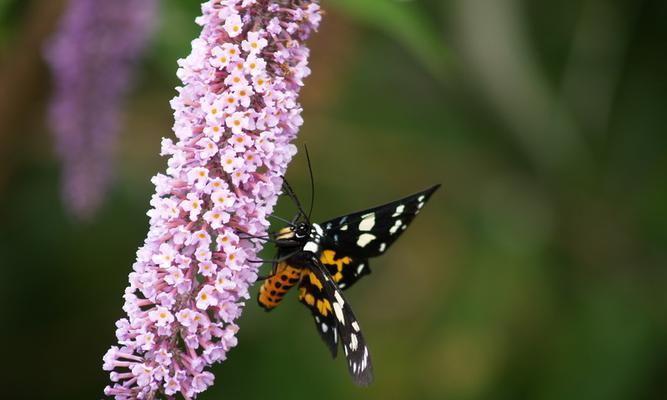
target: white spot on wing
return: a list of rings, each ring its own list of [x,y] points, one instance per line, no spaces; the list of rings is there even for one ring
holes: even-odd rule
[[[344,316],[342,311],[341,304],[340,304],[336,302],[333,305],[334,312],[336,316],[340,323],[344,325],[345,323]]]
[[[389,229],[390,234],[395,234],[401,226],[402,225],[402,221],[399,219],[400,220],[396,220],[393,226]]]
[[[383,252],[386,248],[386,243],[381,243],[379,249],[380,252]]]
[[[305,244],[302,250],[310,252],[315,253],[319,250],[319,246],[314,242],[310,241]]]
[[[360,264],[357,268],[356,272],[358,273],[356,274],[361,274],[361,273],[363,270],[365,266],[365,264],[361,263],[363,264]]]
[[[360,223],[359,224],[359,230],[362,231],[370,231],[373,227],[375,224],[375,216],[373,212],[362,217],[362,219]]]
[[[354,330],[358,332],[360,329],[360,328],[357,321],[354,321],[351,325]]]
[[[348,225],[346,225],[348,224],[344,225],[339,229],[342,231],[346,231],[348,229]]]
[[[313,226],[315,229],[318,235],[321,236],[323,235],[323,230],[319,224],[313,224]]]
[[[419,196],[417,200],[420,202],[423,202],[425,198],[425,195],[420,195],[422,196]]]
[[[400,216],[403,212],[405,208],[405,205],[402,204],[397,206],[395,211],[392,217],[396,217]]]
[[[357,245],[362,248],[366,246],[369,243],[377,237],[371,234],[365,233],[360,235],[357,241]]]
[[[328,330],[328,325],[324,323],[323,324],[322,322],[321,327],[322,332],[326,333]]]
[[[420,202],[419,204],[418,202],[417,208],[420,209],[424,206],[425,203],[424,202]]]
[[[345,302],[341,295],[340,295],[338,291],[337,290],[334,294],[335,297],[338,303],[340,303],[340,305],[343,305]]]
[[[350,347],[352,351],[356,351],[356,350],[358,346],[358,340],[356,334],[352,333],[350,337]]]

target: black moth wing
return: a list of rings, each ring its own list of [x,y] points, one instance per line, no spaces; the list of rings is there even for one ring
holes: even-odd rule
[[[314,255],[311,260],[312,264],[311,270],[315,277],[321,284],[321,289],[316,285],[315,287],[331,305],[331,314],[336,324],[335,327],[342,342],[344,351],[347,361],[349,371],[355,384],[361,386],[368,386],[373,380],[373,371],[369,351],[357,320],[348,304],[345,300],[340,290],[324,267],[319,261],[318,257]]]
[[[318,332],[330,351],[334,359],[337,355],[339,337],[338,336],[336,319],[333,314],[333,310],[327,310],[325,300],[327,301],[326,294],[320,287],[322,281],[316,278],[317,274],[312,276],[316,279],[311,278],[312,271],[303,275],[299,287],[299,301],[309,308],[311,312]]]
[[[320,261],[325,267],[340,289],[346,289],[351,286],[359,279],[363,276],[371,273],[369,266],[368,259],[364,258],[352,257],[348,255],[338,253],[334,250],[328,249],[323,249],[320,253]]]
[[[441,185],[436,185],[430,188],[393,202],[333,219],[321,224],[324,231],[327,244],[338,253],[342,255],[348,255],[356,259],[362,260],[371,257],[375,257],[386,251],[396,240],[412,221],[430,197]],[[359,271],[364,272],[363,268]]]

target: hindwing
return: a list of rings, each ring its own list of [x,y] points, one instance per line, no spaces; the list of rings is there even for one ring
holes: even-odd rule
[[[372,366],[369,351],[357,320],[338,287],[324,267],[314,255],[312,261],[312,267],[304,271],[299,288],[299,300],[310,309],[318,332],[330,351],[333,357],[336,358],[338,349],[338,342],[342,341],[344,352],[347,362],[349,371],[355,384],[363,386],[369,385],[373,379]]]
[[[313,317],[318,332],[335,359],[337,355],[339,337],[337,331],[337,324],[333,312],[331,301],[327,298],[326,293],[323,289],[323,284],[316,274],[309,270],[304,270],[303,276],[299,288],[299,301],[309,308]]]
[[[368,260],[364,258],[352,257],[345,255],[339,255],[335,250],[329,249],[323,249],[320,254],[320,263],[326,267],[327,271],[340,289],[346,289],[356,282],[360,278],[365,275],[370,274],[371,271],[368,264]]]

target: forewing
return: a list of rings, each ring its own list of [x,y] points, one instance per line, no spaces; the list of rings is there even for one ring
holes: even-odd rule
[[[319,260],[315,255],[312,259],[313,266],[309,272],[304,271],[303,281],[311,282],[313,291],[317,288],[319,297],[326,300],[330,308],[326,306],[327,314],[333,322],[342,342],[348,365],[349,371],[355,384],[362,386],[367,386],[373,381],[373,375],[371,361],[367,346],[358,322],[350,307],[344,298],[340,290]]]
[[[437,185],[423,191],[393,202],[333,219],[322,224],[329,247],[340,256],[347,256],[361,260],[380,255],[391,246],[412,221],[430,197],[441,185]]]

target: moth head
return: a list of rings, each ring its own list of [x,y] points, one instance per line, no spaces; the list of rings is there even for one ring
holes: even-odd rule
[[[311,226],[304,222],[296,225],[285,227],[279,230],[275,238],[280,241],[288,241],[292,242],[296,241],[299,242],[309,237],[311,230]]]
[[[310,226],[307,223],[303,222],[297,225],[294,229],[295,238],[300,239],[304,238],[308,236],[311,230]]]
[[[294,229],[290,226],[282,228],[278,232],[276,238],[278,240],[287,240],[292,239],[295,237],[295,233]]]

